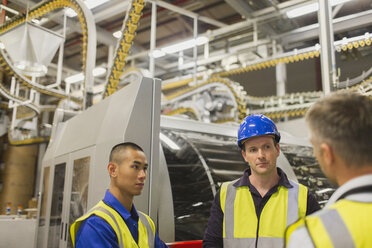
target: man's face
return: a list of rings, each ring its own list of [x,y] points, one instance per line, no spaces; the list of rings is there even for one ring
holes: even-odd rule
[[[132,197],[136,195],[140,195],[144,186],[148,166],[145,154],[141,151],[130,149],[132,148],[127,148],[121,155],[123,159],[118,168],[118,172],[116,181],[116,185],[121,193]]]
[[[330,182],[334,185],[337,185],[337,182],[335,178],[334,177],[334,173],[331,171],[330,171],[329,167],[322,156],[324,155],[321,149],[321,143],[316,141],[317,140],[313,138],[314,136],[312,133],[310,137],[310,142],[312,143],[313,149],[314,154],[319,164],[321,169]]]
[[[256,137],[250,138],[244,143],[245,151],[242,150],[242,154],[245,160],[250,166],[253,175],[269,175],[276,172],[276,161],[280,153],[279,144],[274,145],[273,137],[269,136],[258,136]]]

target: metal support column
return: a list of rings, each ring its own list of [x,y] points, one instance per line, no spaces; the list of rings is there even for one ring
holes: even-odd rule
[[[196,85],[197,81],[197,43],[196,41],[198,33],[198,18],[196,17],[192,20],[194,20],[193,31],[193,36],[195,43],[193,50],[193,55],[194,67],[193,80]]]
[[[77,0],[76,1],[82,10],[84,15],[86,19],[88,35],[87,48],[86,67],[84,72],[85,76],[84,83],[85,83],[83,93],[83,108],[85,109],[89,107],[93,104],[93,88],[94,84],[93,69],[95,68],[96,58],[96,45],[97,43],[96,28],[93,14],[83,1]]]
[[[275,68],[276,72],[276,95],[279,96],[284,96],[286,93],[287,74],[286,71],[286,64],[283,62],[281,62],[277,64]],[[276,56],[277,52],[277,45],[275,39],[272,44],[273,56],[274,57]],[[278,52],[282,52],[282,48],[281,51]]]
[[[155,2],[152,2],[151,24],[150,50],[149,57],[149,70],[151,74],[151,77],[154,77],[155,73],[155,59],[153,55],[153,53],[156,47],[156,37],[157,13],[157,7]]]
[[[112,45],[108,46],[108,53],[107,66],[107,70],[109,70],[112,66],[114,59],[114,47],[115,46]]]
[[[282,62],[284,63],[278,63],[276,66],[276,88],[276,95],[279,96],[284,96],[286,93],[287,74],[286,67],[286,63]]]
[[[57,72],[56,83],[49,85],[46,86],[46,88],[52,88],[57,87],[61,84],[62,76],[63,63],[64,47],[66,39],[66,27],[67,19],[66,10],[63,15],[63,28],[62,32],[63,38],[63,42],[61,42],[59,49],[58,61],[57,66]]]
[[[334,88],[337,81],[336,70],[335,56],[333,43],[334,43],[332,20],[330,1],[328,0],[319,0],[319,5],[318,18],[320,30],[319,31],[321,50],[321,63],[322,83],[323,91],[325,95],[329,94],[331,91],[331,84]]]

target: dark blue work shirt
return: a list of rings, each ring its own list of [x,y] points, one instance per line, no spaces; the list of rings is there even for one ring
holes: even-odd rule
[[[76,238],[76,248],[95,247],[101,247],[99,248],[108,247],[119,248],[118,240],[115,232],[109,224],[103,219],[95,215],[92,215],[82,223],[77,233]],[[132,207],[131,212],[128,212],[126,208],[107,190],[104,198],[103,202],[117,211],[123,219],[128,227],[134,239],[138,245],[138,224],[139,216],[133,204]],[[157,232],[155,235],[155,248],[168,247],[159,239]]]

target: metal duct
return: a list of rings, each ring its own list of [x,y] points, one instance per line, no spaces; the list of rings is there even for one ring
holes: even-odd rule
[[[30,76],[37,76],[37,77],[45,75],[47,71],[47,67],[50,63],[61,43],[63,42],[64,38],[60,35],[51,31],[31,23],[26,22],[8,31],[0,36],[0,40],[5,46],[5,48],[13,62],[16,68],[20,70],[24,74]]]

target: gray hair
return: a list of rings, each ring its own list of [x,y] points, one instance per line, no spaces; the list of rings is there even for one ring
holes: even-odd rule
[[[324,142],[330,145],[333,149],[345,162],[349,167],[372,165],[372,100],[365,96],[354,93],[335,93],[320,100],[314,104],[306,114],[306,121],[311,130],[314,141],[319,143]]]

